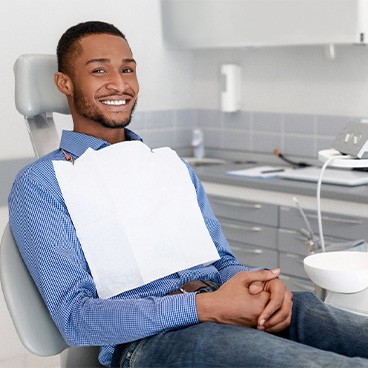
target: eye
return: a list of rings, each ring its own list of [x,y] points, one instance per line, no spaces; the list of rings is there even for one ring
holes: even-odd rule
[[[126,67],[122,69],[122,73],[134,73],[134,69],[130,67]]]
[[[105,73],[105,70],[102,68],[97,68],[93,70],[92,73],[95,74],[101,74]]]

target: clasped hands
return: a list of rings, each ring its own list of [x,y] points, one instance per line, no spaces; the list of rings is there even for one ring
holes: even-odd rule
[[[239,272],[225,283],[216,291],[209,293],[196,294],[196,304],[198,316],[200,322],[212,322],[250,327],[272,333],[281,331],[290,326],[292,310],[292,294],[278,277],[280,273],[279,269],[273,270],[245,271]]]

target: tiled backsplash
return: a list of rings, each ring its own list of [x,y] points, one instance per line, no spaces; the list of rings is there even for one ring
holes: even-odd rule
[[[316,158],[319,150],[329,148],[335,135],[350,121],[360,119],[360,117],[276,113],[262,112],[249,112],[241,111],[234,113],[226,113],[216,110],[199,110],[184,109],[176,110],[145,112],[136,112],[133,117],[132,128],[144,137],[145,142],[152,147],[170,146],[176,149],[190,147],[192,132],[193,128],[201,128],[204,133],[205,146],[209,148],[242,151],[247,151],[273,154],[274,149],[279,149],[285,154]]]
[[[180,110],[159,111],[147,112],[135,112],[132,121],[130,128],[142,136],[146,144],[152,147],[169,146],[175,148],[180,148],[189,147],[191,142],[192,132],[195,126],[195,111],[190,109],[184,109]]]

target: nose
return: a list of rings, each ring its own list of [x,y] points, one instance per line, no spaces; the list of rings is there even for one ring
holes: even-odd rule
[[[119,93],[123,93],[128,87],[128,84],[125,77],[120,73],[115,73],[112,75],[110,75],[110,77],[107,83],[106,82],[106,87],[107,89],[115,91]]]

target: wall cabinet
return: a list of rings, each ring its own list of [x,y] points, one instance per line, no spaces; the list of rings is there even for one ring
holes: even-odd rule
[[[365,44],[368,25],[368,11],[367,0],[255,0],[161,0],[161,13],[164,42],[170,47],[191,49],[266,46],[305,45],[346,44]]]
[[[221,224],[224,233],[232,250],[240,262],[250,266],[271,268],[280,267],[281,271],[281,278],[291,290],[315,291],[315,287],[308,277],[304,270],[303,260],[309,253],[310,249],[308,243],[299,230],[306,227],[302,217],[296,208],[265,203],[225,198],[220,196],[210,195],[209,200],[214,212]],[[322,217],[326,245],[360,239],[368,239],[368,219],[359,217],[338,215],[333,213],[324,213]],[[305,211],[313,229],[318,237],[318,230],[317,215],[315,211]]]

